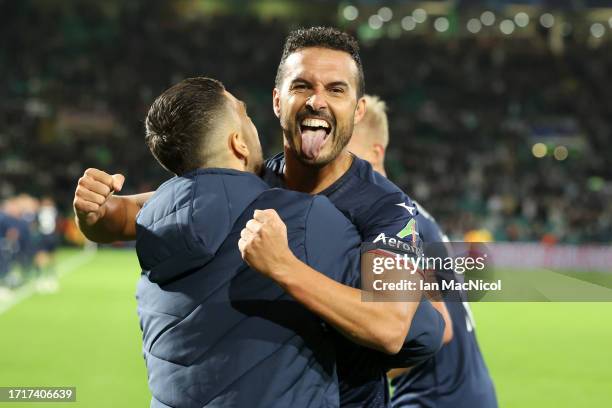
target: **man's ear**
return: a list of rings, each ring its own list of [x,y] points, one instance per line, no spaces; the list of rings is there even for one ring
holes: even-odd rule
[[[250,153],[248,146],[241,134],[236,132],[232,132],[228,137],[229,146],[231,151],[236,158],[246,163],[248,160]]]
[[[385,150],[385,149],[382,144],[376,143],[374,143],[372,147],[378,163],[382,164],[384,160]]]
[[[362,97],[358,100],[357,104],[354,117],[354,123],[355,125],[359,123],[362,119],[364,116],[366,112],[366,101],[364,97]]]
[[[273,109],[275,114],[277,118],[280,118],[280,91],[275,87],[273,90]]]

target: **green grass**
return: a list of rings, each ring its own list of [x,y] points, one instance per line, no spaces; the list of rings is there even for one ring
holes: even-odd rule
[[[52,294],[34,294],[0,316],[0,386],[77,386],[77,403],[53,403],[52,406],[83,407],[147,407],[151,398],[146,383],[146,372],[141,353],[141,339],[136,310],[135,287],[139,273],[138,263],[133,251],[100,251],[93,259],[61,279],[59,292]],[[35,406],[41,404],[19,403],[18,407]],[[61,254],[64,259],[74,256],[74,252]],[[0,402],[0,407],[8,406]]]
[[[148,407],[150,396],[146,383],[146,372],[141,354],[141,340],[134,295],[139,269],[133,251],[102,250],[92,259],[61,279],[59,292],[52,294],[34,294],[0,316],[0,386],[77,386],[77,403],[53,403],[53,407]],[[479,341],[495,383],[501,407],[596,407],[611,406],[612,399],[612,303],[476,303],[471,305],[476,318]],[[62,251],[59,263],[65,265],[79,254],[74,251]],[[14,404],[0,403],[0,407],[40,407],[40,404]]]
[[[476,303],[470,304],[476,318],[478,339],[495,384],[501,407],[607,407],[612,405],[612,303],[542,303]]]

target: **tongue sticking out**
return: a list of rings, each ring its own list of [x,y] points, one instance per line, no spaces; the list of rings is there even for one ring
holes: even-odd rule
[[[314,130],[307,129],[302,131],[301,135],[302,139],[301,147],[302,149],[302,153],[309,159],[316,159],[318,156],[326,140],[326,132],[324,129],[320,129]]]

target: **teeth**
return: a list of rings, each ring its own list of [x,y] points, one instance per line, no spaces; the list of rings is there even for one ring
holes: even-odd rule
[[[305,118],[301,123],[301,125],[305,126],[314,127],[319,127],[328,128],[330,127],[328,123],[324,120],[311,118]]]

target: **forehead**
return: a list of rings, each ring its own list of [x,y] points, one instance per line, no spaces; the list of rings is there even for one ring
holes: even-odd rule
[[[355,87],[356,85],[358,71],[357,64],[347,52],[319,47],[307,47],[299,50],[289,55],[284,63],[284,69],[285,79],[292,80],[296,78],[300,78],[315,82],[320,82],[324,83],[338,81],[344,81]]]

